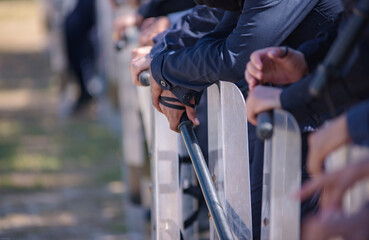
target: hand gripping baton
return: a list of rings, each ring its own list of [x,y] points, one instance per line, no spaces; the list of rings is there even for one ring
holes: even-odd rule
[[[257,116],[257,122],[258,122],[256,130],[257,136],[260,140],[267,140],[271,138],[273,134],[273,112],[271,109],[270,111],[262,112]]]

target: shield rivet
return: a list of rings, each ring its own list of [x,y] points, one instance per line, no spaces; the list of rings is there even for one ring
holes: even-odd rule
[[[265,226],[269,225],[269,219],[268,218],[264,218],[263,221],[263,225]]]

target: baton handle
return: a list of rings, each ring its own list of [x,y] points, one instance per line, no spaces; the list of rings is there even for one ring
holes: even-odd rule
[[[139,81],[142,86],[150,86],[150,79],[151,77],[149,71],[146,70],[142,72],[139,75]]]
[[[127,44],[127,39],[125,35],[122,35],[120,39],[115,43],[115,48],[117,52],[118,52],[125,48]]]
[[[273,134],[273,122],[274,124],[273,115],[273,111],[267,111],[265,112],[261,112],[257,117],[257,122],[258,122],[256,130],[257,136],[260,140],[267,140],[271,138]]]

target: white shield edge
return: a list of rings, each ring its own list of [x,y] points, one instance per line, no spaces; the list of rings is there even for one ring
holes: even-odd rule
[[[346,145],[341,147],[330,154],[327,158],[325,162],[325,168],[327,172],[334,172],[343,168],[348,164],[357,163],[361,161],[366,160],[369,155],[369,148],[355,145]],[[369,180],[365,179],[356,184],[351,188],[347,192],[344,197],[343,205],[345,214],[349,215],[354,213],[360,210],[366,203],[369,199]]]
[[[220,82],[220,91],[217,85],[212,86],[207,93],[211,92],[208,98],[209,124],[209,162],[210,170],[214,180],[218,195],[225,211],[227,219],[235,239],[252,239],[252,225],[250,185],[249,166],[248,141],[247,122],[245,107],[245,102],[242,94],[235,84],[227,82]],[[212,228],[211,239],[217,239],[214,228]]]
[[[180,239],[180,228],[181,224],[180,217],[180,202],[181,192],[179,186],[179,166],[177,144],[177,140],[178,134],[170,130],[168,122],[164,115],[155,110],[155,130],[154,134],[155,136],[153,152],[152,169],[153,199],[153,212],[152,235],[152,239],[165,240],[175,240]]]
[[[300,235],[300,202],[292,198],[293,193],[299,189],[301,185],[301,136],[299,127],[295,119],[288,112],[281,110],[274,110],[274,128],[273,136],[270,142],[266,142],[265,146],[264,177],[265,183],[263,183],[263,193],[261,233],[262,239],[279,240],[290,240],[299,239]],[[270,189],[264,189],[265,186]]]
[[[217,173],[215,171],[217,163],[218,164],[221,154],[221,144],[219,143],[219,139],[221,131],[220,130],[220,92],[218,84],[213,84],[212,86],[208,87],[207,91],[208,101],[208,133],[209,169],[211,175],[214,181],[214,185],[220,198],[221,196],[219,193],[220,189],[222,189],[219,184],[214,177]],[[210,220],[210,239],[217,239],[216,229],[215,231],[214,223]]]

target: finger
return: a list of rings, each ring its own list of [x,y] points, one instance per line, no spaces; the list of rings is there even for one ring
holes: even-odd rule
[[[320,131],[312,133],[308,136],[308,144],[309,148],[307,158],[307,164],[306,162],[308,173],[309,173],[313,175],[320,174],[322,171],[322,164],[324,160],[322,156],[322,152],[321,145],[316,143],[319,138]]]
[[[307,161],[306,166],[307,164],[307,170],[309,174],[314,175],[321,174],[323,170],[322,166],[324,161],[324,157],[321,157],[321,155],[320,150],[315,149],[309,149],[307,157]]]
[[[131,76],[132,80],[132,83],[136,86],[142,86],[141,82],[139,80],[139,76],[142,71],[146,70],[148,69],[144,67],[146,66],[143,66],[141,59],[137,59],[133,61],[130,67]]]
[[[256,115],[254,113],[252,103],[252,99],[251,101],[252,95],[249,95],[249,96],[246,101],[245,108],[246,106],[246,113],[247,119],[252,125],[256,126],[257,124]]]
[[[256,86],[260,83],[254,78],[246,71],[245,74],[245,78],[248,84],[250,92],[251,91],[256,87],[254,86]]]
[[[200,122],[198,118],[197,119],[197,115],[195,109],[189,106],[185,106],[187,115],[189,119],[195,126],[199,126],[200,124]]]
[[[301,190],[297,192],[295,196],[300,198],[303,201],[314,195],[317,192],[322,189],[323,183],[324,183],[324,179],[322,176],[318,176],[313,178],[302,186]]]
[[[284,47],[275,47],[271,49],[270,49],[267,54],[269,58],[274,59],[272,60],[282,59],[283,55],[285,58],[287,56],[284,56],[286,53],[286,48]]]
[[[134,48],[131,52],[131,62],[138,54],[138,48]]]
[[[159,98],[161,94],[162,90],[158,85],[155,80],[151,77],[150,84],[152,99],[152,103],[155,108],[160,112],[163,113],[159,105]]]
[[[339,186],[333,186],[332,188],[329,192],[327,191],[322,198],[322,200],[320,206],[322,210],[325,214],[327,216],[329,216],[336,213],[341,211],[342,207],[343,194],[338,193],[337,187],[339,188]]]
[[[164,114],[168,121],[169,125],[169,127],[171,130],[179,133],[178,128],[179,122],[182,115],[184,111],[182,109],[182,111],[174,109],[171,109],[159,103],[159,107],[161,108],[163,114]],[[174,111],[176,112],[173,112]]]
[[[251,62],[250,61],[247,65],[247,69],[246,67],[248,73],[253,77],[258,80],[261,81],[263,77],[263,73],[259,70],[256,68],[255,67],[253,63]]]
[[[259,50],[254,52],[253,52],[250,57],[250,60],[255,67],[259,70],[262,70],[263,67],[262,56],[265,55],[265,50]]]
[[[169,119],[168,117],[169,125],[171,130],[176,132],[179,133],[178,127],[180,120],[181,117],[184,111],[179,111],[180,113],[177,114],[173,117]],[[171,110],[173,111],[177,111],[179,110]]]

